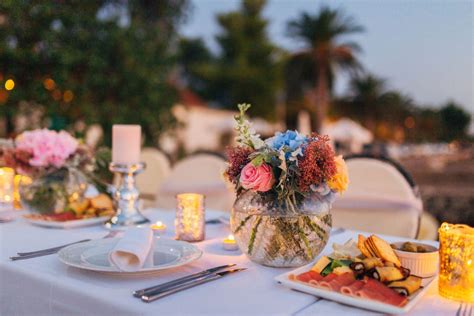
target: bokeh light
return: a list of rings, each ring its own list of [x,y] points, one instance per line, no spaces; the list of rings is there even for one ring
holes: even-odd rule
[[[71,102],[74,97],[74,95],[72,91],[70,90],[66,90],[63,95],[63,100],[67,103]]]
[[[62,94],[60,90],[59,89],[55,89],[52,93],[52,95],[53,99],[57,101],[61,100],[62,96]]]
[[[8,79],[7,81],[6,79],[5,86],[4,84],[6,90],[10,91],[14,89],[15,85],[15,83],[13,79]]]
[[[55,81],[54,80],[50,78],[46,78],[43,82],[43,84],[44,88],[51,91],[52,90],[56,87]]]

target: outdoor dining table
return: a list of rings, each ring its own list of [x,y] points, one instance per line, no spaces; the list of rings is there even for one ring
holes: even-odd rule
[[[9,257],[21,251],[38,250],[88,238],[95,239],[103,237],[107,232],[104,227],[98,226],[70,229],[52,229],[33,226],[20,217],[12,222],[0,224],[0,315],[67,315],[71,314],[94,315],[120,315],[143,314],[166,315],[347,315],[366,315],[372,312],[343,305],[289,289],[277,283],[273,278],[291,269],[265,267],[251,262],[246,256],[239,251],[232,252],[222,249],[222,239],[229,234],[229,227],[224,224],[207,224],[206,229],[206,240],[194,244],[204,252],[200,259],[182,267],[162,271],[146,276],[126,276],[110,275],[87,271],[67,266],[59,261],[56,255],[52,255],[19,261],[10,261]],[[246,267],[247,270],[161,299],[152,303],[145,303],[132,296],[132,291],[158,284],[216,266],[233,263],[240,267]],[[460,303],[447,300],[438,295],[437,281],[420,301],[410,312],[409,315],[455,315]],[[168,228],[164,238],[173,238],[174,211],[152,209],[145,213],[152,221],[161,220]],[[324,252],[329,253],[332,243],[342,243],[351,238],[356,238],[359,232],[347,230],[339,231],[331,236]],[[208,219],[217,217],[223,213],[208,211],[206,215]],[[389,241],[407,240],[398,237],[382,236]]]

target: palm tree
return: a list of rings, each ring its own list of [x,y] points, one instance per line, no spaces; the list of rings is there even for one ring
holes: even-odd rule
[[[339,110],[345,115],[352,117],[363,123],[371,131],[376,132],[376,127],[378,123],[383,123],[393,126],[402,126],[405,118],[412,113],[414,106],[411,98],[397,91],[387,89],[386,80],[382,78],[369,74],[364,74],[353,77],[349,84],[349,95],[338,103]]]
[[[294,87],[296,80],[300,89],[310,88],[305,91],[301,91],[312,105],[313,119],[313,130],[321,131],[322,124],[329,108],[330,94],[336,69],[353,71],[361,68],[354,54],[361,50],[355,42],[344,42],[340,40],[345,36],[363,31],[363,27],[355,23],[353,18],[345,15],[342,11],[323,6],[317,15],[302,13],[299,18],[288,23],[288,34],[304,42],[308,48],[303,51],[295,54],[290,61],[290,68],[287,73],[287,82],[292,81],[289,88]],[[303,73],[297,74],[299,68]],[[294,94],[290,90],[289,95]]]

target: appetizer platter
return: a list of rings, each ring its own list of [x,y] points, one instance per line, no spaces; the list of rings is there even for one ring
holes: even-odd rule
[[[26,221],[34,225],[55,228],[74,228],[94,225],[102,223],[112,216],[114,216],[113,203],[109,196],[105,194],[100,194],[91,198],[86,198],[80,201],[70,203],[67,209],[59,213],[51,214],[44,214],[32,213],[23,215]]]
[[[344,304],[385,313],[397,314],[409,311],[423,295],[432,283],[434,276],[425,278],[412,274],[409,268],[404,267],[391,245],[380,237],[373,235],[366,237],[359,234],[357,242],[351,239],[342,245],[333,244],[333,253],[321,257],[315,263],[278,276],[275,279],[280,283],[291,288]]]

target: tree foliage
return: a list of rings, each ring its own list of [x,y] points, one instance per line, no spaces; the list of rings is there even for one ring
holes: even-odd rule
[[[463,139],[467,136],[467,131],[471,118],[468,112],[464,110],[457,104],[451,101],[449,102],[443,107],[439,111],[442,129],[443,140],[448,141],[459,139]]]
[[[276,96],[279,85],[280,76],[280,65],[278,61],[279,51],[269,39],[267,32],[267,21],[261,16],[266,0],[243,0],[239,10],[218,15],[217,20],[220,27],[220,31],[216,38],[219,45],[219,52],[209,59],[209,54],[205,53],[203,44],[198,40],[184,42],[186,46],[182,45],[182,55],[189,55],[190,51],[198,52],[201,57],[188,64],[185,70],[185,76],[189,81],[191,87],[203,96],[225,108],[234,109],[236,104],[244,102],[253,104],[253,114],[269,118],[274,117],[275,113]]]
[[[114,123],[140,123],[149,142],[172,121],[168,110],[175,100],[175,92],[168,82],[168,77],[173,65],[174,58],[170,48],[176,37],[176,28],[183,18],[186,7],[186,0],[165,0],[155,1],[137,0],[125,1],[102,0],[98,1],[71,1],[58,3],[54,1],[1,1],[2,22],[0,29],[0,72],[5,77],[12,78],[16,84],[14,89],[9,92],[0,109],[10,120],[17,111],[20,100],[35,101],[45,106],[47,116],[64,118],[69,123],[80,119],[90,123],[100,123],[107,134]]]

